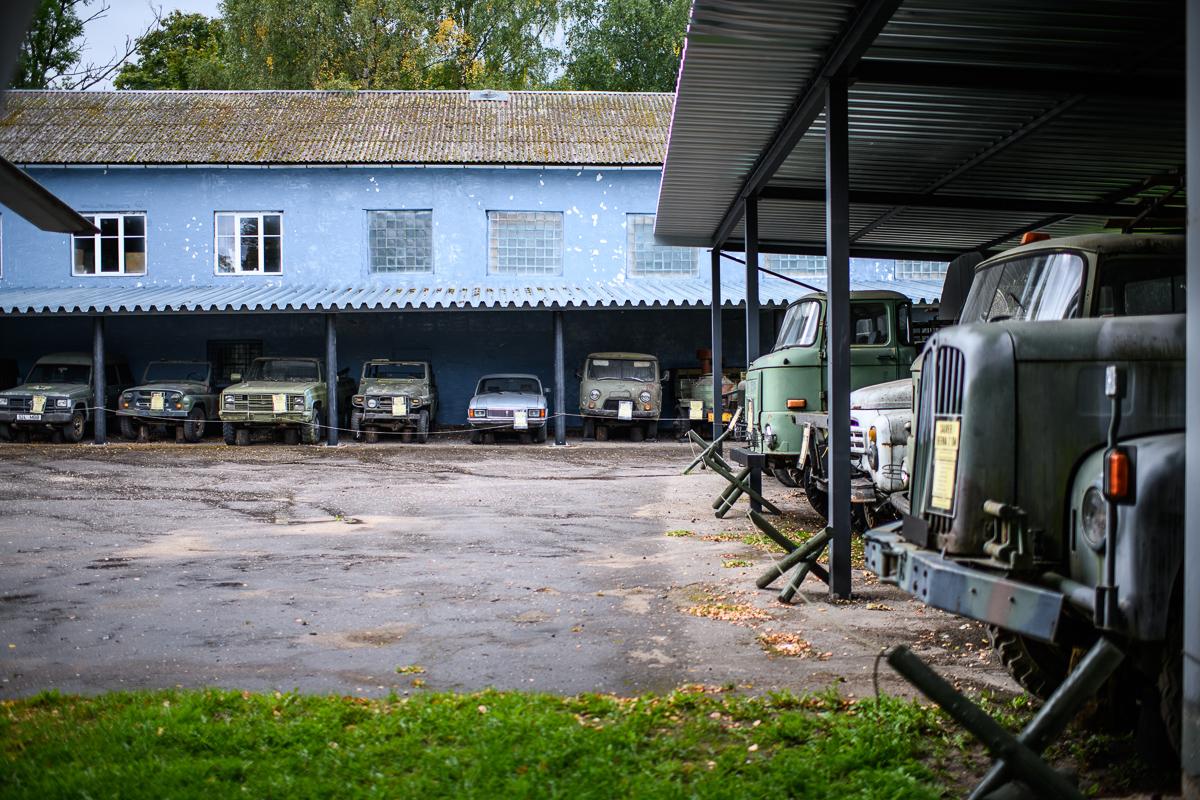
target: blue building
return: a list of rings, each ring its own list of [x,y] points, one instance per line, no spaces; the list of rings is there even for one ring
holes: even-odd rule
[[[15,358],[22,374],[45,352],[88,349],[101,331],[108,351],[128,356],[137,375],[148,360],[212,359],[223,382],[256,355],[324,355],[329,331],[336,330],[337,363],[355,375],[365,359],[385,357],[432,359],[442,397],[441,424],[461,424],[477,377],[489,371],[533,372],[553,383],[555,315],[559,316],[568,374],[592,350],[655,352],[665,368],[693,367],[710,340],[708,253],[653,245],[653,221],[674,95],[506,92],[16,92],[7,93],[0,117],[0,153],[97,225],[97,235],[45,234],[12,213],[0,213],[0,357]],[[897,288],[925,307],[937,302],[940,276],[898,280],[891,262],[860,263],[855,288]],[[737,267],[721,278],[728,365],[743,361],[744,272]],[[775,313],[809,289],[766,274],[759,288],[764,346],[773,340]],[[820,261],[809,256],[765,256],[763,267],[812,285],[823,284]],[[577,407],[576,381],[567,380],[561,391],[568,414]]]

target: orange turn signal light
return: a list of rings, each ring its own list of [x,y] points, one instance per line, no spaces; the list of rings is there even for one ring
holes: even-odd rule
[[[802,398],[800,399],[788,399],[786,404],[788,409],[801,409],[806,408],[806,400]]]
[[[1021,244],[1027,244],[1035,242],[1046,241],[1051,238],[1049,234],[1042,232],[1035,232],[1031,231],[1025,233],[1022,237]]]
[[[1121,450],[1117,449],[1108,454],[1105,465],[1105,493],[1109,498],[1118,500],[1126,497],[1129,492],[1129,456]]]

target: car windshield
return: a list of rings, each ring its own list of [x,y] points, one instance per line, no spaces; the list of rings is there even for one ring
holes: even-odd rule
[[[999,261],[976,272],[962,310],[961,323],[1015,320],[1037,321],[1070,319],[1080,316],[1080,296],[1085,262],[1079,254],[1068,252],[1045,252]]]
[[[517,376],[502,376],[487,378],[480,380],[476,395],[489,394],[514,393],[541,394],[540,381],[536,378]]]
[[[253,362],[245,379],[249,381],[310,382],[315,382],[319,380],[319,375],[317,362],[309,360],[271,359],[261,359]]]
[[[362,379],[420,380],[425,380],[425,364],[400,363],[369,363],[364,365]]]
[[[817,339],[820,316],[820,303],[814,300],[799,302],[790,306],[786,311],[773,351],[796,346],[811,346]]]
[[[143,378],[143,383],[187,381],[207,382],[210,368],[208,363],[169,362],[152,362],[147,366]]]
[[[25,383],[88,384],[91,368],[86,364],[68,364],[36,363],[29,374]]]
[[[587,376],[588,380],[629,380],[652,384],[656,379],[655,361],[643,360],[616,358],[593,358],[588,361]]]
[[[1143,257],[1118,257],[1103,261],[1098,278],[1097,316],[1147,315],[1181,313],[1186,312],[1186,263],[1184,257],[1147,258]]]

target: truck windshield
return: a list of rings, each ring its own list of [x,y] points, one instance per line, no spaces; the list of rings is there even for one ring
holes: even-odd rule
[[[210,368],[208,364],[172,362],[152,362],[147,366],[143,378],[144,383],[176,381],[196,381],[203,382],[207,381]]]
[[[369,363],[364,366],[363,379],[422,380],[425,376],[425,366],[421,364],[391,363]]]
[[[629,380],[647,383],[654,382],[656,378],[655,362],[647,360],[623,359],[612,358],[604,359],[595,358],[588,362],[587,376],[589,380]]]
[[[37,363],[29,374],[25,383],[88,384],[91,368],[86,364],[67,364]]]
[[[319,381],[318,365],[315,361],[280,359],[264,359],[253,362],[245,379],[249,381],[312,382]]]
[[[480,381],[476,394],[520,393],[541,394],[540,382],[535,378],[516,376],[502,376],[498,377],[486,378]]]
[[[810,346],[815,343],[818,334],[820,317],[820,303],[814,300],[798,302],[790,306],[786,311],[773,351],[795,346]]]
[[[960,318],[963,323],[1020,320],[1032,321],[1069,319],[1080,316],[1080,293],[1085,263],[1079,254],[1067,252],[1045,252],[997,262],[976,272]]]
[[[1097,316],[1146,315],[1184,313],[1186,296],[1185,259],[1181,257],[1147,258],[1140,257],[1119,257],[1108,259],[1101,264],[1098,277]]]

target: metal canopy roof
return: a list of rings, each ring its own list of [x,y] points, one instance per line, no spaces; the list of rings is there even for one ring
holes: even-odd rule
[[[853,255],[947,258],[969,250],[1008,247],[1026,230],[1043,229],[1055,236],[1100,231],[1108,220],[1136,217],[1136,195],[1175,197],[1150,217],[1182,218],[1178,180],[1184,161],[1184,2],[1180,0],[1015,0],[986,4],[958,0],[695,0],[684,54],[659,198],[656,233],[659,243],[741,249],[743,199],[758,195],[761,252],[824,252],[824,85],[839,67],[849,73],[851,242]],[[1179,229],[1180,219],[1157,224]]]

